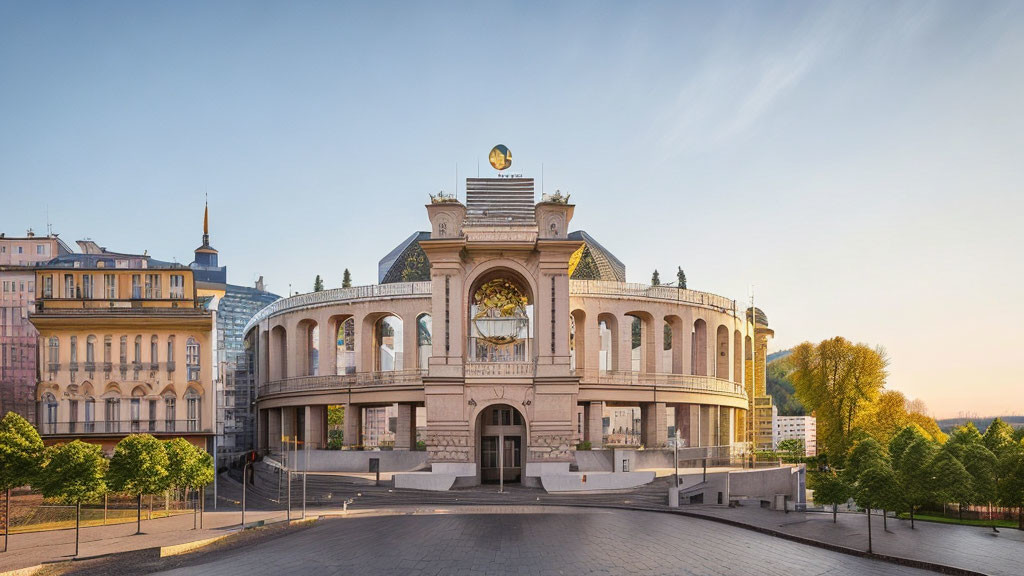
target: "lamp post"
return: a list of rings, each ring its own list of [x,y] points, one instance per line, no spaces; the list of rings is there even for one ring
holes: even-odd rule
[[[252,466],[252,462],[250,461],[243,466],[243,488],[241,506],[241,523],[240,528],[244,530],[245,525],[244,518],[245,520],[246,500],[246,495],[248,472],[249,468]]]
[[[503,494],[503,480],[504,460],[503,455],[504,435],[498,435],[499,445],[499,492]]]
[[[675,431],[674,454],[675,476],[675,486],[678,490],[679,486],[679,475],[678,456],[678,452],[679,444],[681,440],[681,436],[680,432],[677,428]]]

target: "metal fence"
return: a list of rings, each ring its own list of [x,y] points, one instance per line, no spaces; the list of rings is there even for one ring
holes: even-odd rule
[[[10,525],[4,515],[7,507],[0,505],[0,526],[8,526],[10,534],[26,533],[74,528],[76,507],[72,505],[62,505],[47,500],[36,490],[16,490],[11,492],[10,511]],[[81,526],[86,527],[116,524],[136,521],[138,501],[136,496],[117,494],[112,494],[93,502],[83,503],[81,513]],[[151,520],[179,514],[192,513],[197,501],[194,496],[186,501],[183,494],[142,496],[142,520]]]

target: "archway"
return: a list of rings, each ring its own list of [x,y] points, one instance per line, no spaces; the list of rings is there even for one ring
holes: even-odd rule
[[[518,409],[506,404],[495,404],[483,408],[477,418],[477,452],[478,472],[481,483],[517,483],[521,481],[527,443],[525,417]]]

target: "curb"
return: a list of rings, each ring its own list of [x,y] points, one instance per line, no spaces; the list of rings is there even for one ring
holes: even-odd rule
[[[9,571],[0,572],[0,576],[30,576],[43,568],[42,564]]]
[[[159,547],[159,555],[161,558],[179,555],[191,552],[221,540],[237,532],[230,533],[210,538],[176,545]]]

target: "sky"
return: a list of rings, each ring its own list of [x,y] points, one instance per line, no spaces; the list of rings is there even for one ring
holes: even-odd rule
[[[1024,2],[729,2],[349,3],[335,2],[0,2],[0,230],[11,236],[51,228],[68,242],[88,237],[109,248],[188,263],[200,241],[204,197],[209,197],[211,237],[233,284],[250,284],[260,275],[276,294],[310,291],[317,273],[335,288],[348,267],[356,284],[376,283],[378,260],[414,231],[429,227],[423,205],[439,190],[464,194],[464,177],[493,175],[486,153],[499,142],[512,150],[513,171],[571,195],[576,207],[571,229],[585,229],[626,263],[629,282],[648,282],[654,268],[668,281],[683,266],[690,287],[747,302],[751,286],[775,333],[772,350],[837,336],[885,347],[891,360],[888,387],[923,400],[937,417],[1024,413],[1024,378],[1020,373],[1024,229]]]

